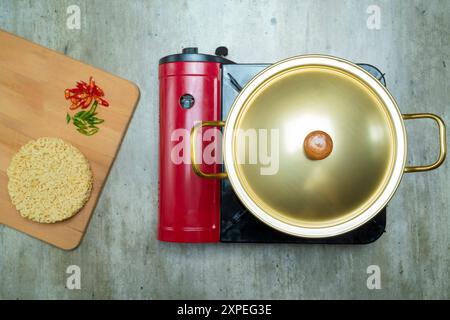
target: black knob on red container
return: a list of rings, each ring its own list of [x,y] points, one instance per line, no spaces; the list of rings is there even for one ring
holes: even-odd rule
[[[183,48],[182,51],[183,54],[198,54],[198,48],[196,47],[186,47],[188,48]]]

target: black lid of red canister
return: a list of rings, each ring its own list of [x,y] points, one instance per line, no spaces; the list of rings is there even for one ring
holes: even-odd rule
[[[234,62],[225,58],[228,53],[227,47],[218,47],[216,50],[216,55],[214,55],[199,53],[197,47],[188,47],[182,49],[182,53],[175,54],[169,55],[164,57],[159,60],[159,64],[162,64],[172,62],[212,62],[224,64],[233,64]]]

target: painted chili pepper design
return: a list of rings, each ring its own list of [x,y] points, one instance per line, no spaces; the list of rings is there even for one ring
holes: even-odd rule
[[[94,83],[96,82],[91,75],[87,84],[85,81],[78,81],[75,88],[67,89],[65,91],[65,99],[70,100],[71,104],[69,108],[71,111],[79,108],[84,109],[90,108],[89,110],[76,112],[72,117],[68,112],[66,116],[66,122],[69,123],[72,121],[78,132],[87,136],[91,136],[99,131],[98,125],[104,122],[104,120],[97,117],[97,106],[100,105],[106,107],[110,106],[109,105],[108,101],[103,98],[105,95],[102,89]]]

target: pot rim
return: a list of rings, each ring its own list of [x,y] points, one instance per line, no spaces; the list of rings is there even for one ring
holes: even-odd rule
[[[232,186],[236,194],[241,201],[255,217],[273,228],[285,233],[300,237],[315,238],[321,238],[339,235],[350,231],[362,225],[371,219],[384,208],[396,191],[403,175],[406,163],[407,145],[407,138],[405,126],[399,109],[395,100],[388,90],[374,77],[363,69],[347,60],[327,55],[300,55],[283,60],[265,69],[255,76],[242,90],[234,102],[226,120],[223,137],[223,155],[225,168]],[[374,91],[382,101],[393,126],[394,138],[394,152],[393,167],[385,187],[378,197],[371,205],[358,215],[344,222],[335,225],[323,227],[302,227],[284,222],[273,217],[266,212],[248,195],[239,179],[235,165],[233,153],[233,130],[238,119],[242,107],[258,87],[273,76],[288,69],[307,66],[309,65],[336,68],[344,71],[356,77],[362,81]]]

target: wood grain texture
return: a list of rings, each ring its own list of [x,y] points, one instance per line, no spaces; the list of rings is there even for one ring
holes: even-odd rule
[[[0,205],[0,222],[63,249],[72,249],[78,246],[85,232],[99,197],[101,190],[119,147],[139,97],[139,90],[133,83],[40,46],[6,32],[0,30]],[[89,160],[94,176],[93,188],[90,199],[77,215],[67,220],[53,224],[41,224],[22,218],[10,201],[7,189],[7,180],[6,170],[14,154],[28,141],[40,137],[59,137],[77,147]],[[66,116],[70,102],[64,99],[64,89],[74,87],[77,81],[83,80],[87,82],[92,75],[99,86],[103,89],[110,104],[109,108],[98,106],[99,117],[106,120],[100,126],[100,131],[92,136],[85,136],[76,131],[72,123],[66,124]]]

